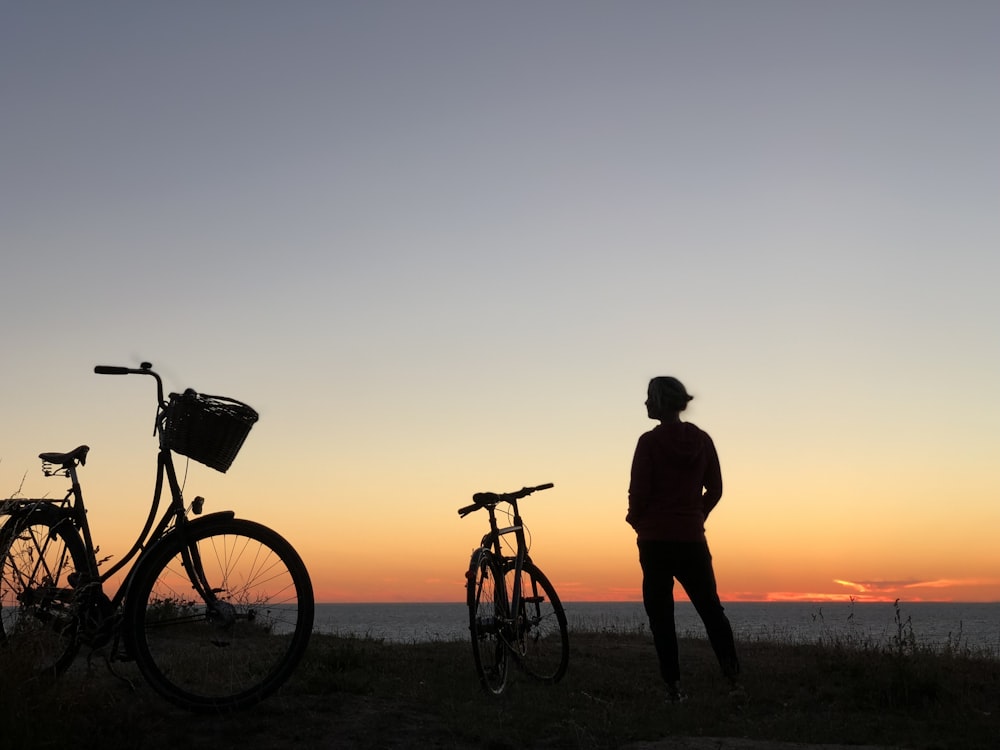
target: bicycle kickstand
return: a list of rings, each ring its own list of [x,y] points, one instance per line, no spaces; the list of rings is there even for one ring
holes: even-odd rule
[[[130,679],[116,671],[113,665],[112,655],[117,652],[119,639],[117,635],[111,644],[101,647],[93,649],[87,654],[87,663],[88,673],[92,668],[92,659],[95,653],[100,653],[101,656],[109,673],[114,677],[124,683],[132,693],[136,693],[136,687],[134,682]]]

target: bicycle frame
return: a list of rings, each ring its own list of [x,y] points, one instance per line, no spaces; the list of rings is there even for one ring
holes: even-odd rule
[[[505,640],[511,646],[521,637],[522,587],[522,573],[526,562],[530,562],[524,526],[518,507],[518,500],[537,491],[551,488],[553,484],[549,483],[533,487],[525,487],[517,492],[499,494],[490,492],[476,493],[473,498],[475,502],[458,510],[461,517],[485,507],[488,511],[490,531],[482,537],[480,547],[473,551],[473,557],[485,553],[494,557],[499,563],[499,568],[502,573],[508,562],[513,561],[514,581],[509,598],[506,589],[506,575],[500,576],[499,589],[506,607],[509,603],[510,611],[504,614],[508,625],[513,626],[513,630]],[[500,528],[496,517],[496,506],[502,502],[507,502],[511,506],[512,522],[510,526]],[[501,538],[512,533],[515,535],[516,548],[514,556],[504,555],[501,544]]]
[[[508,594],[507,589],[506,576],[501,577],[497,583],[505,602],[510,602],[510,611],[504,614],[511,621],[505,624],[514,626],[514,638],[517,637],[517,621],[522,597],[521,584],[521,575],[525,560],[528,559],[526,538],[516,499],[507,500],[512,508],[512,525],[500,529],[496,516],[496,504],[486,505],[489,517],[490,531],[483,536],[480,548],[487,550],[501,563],[514,560],[514,574],[513,591]],[[505,555],[502,550],[501,537],[514,533],[516,545],[515,555]]]
[[[142,374],[154,376],[157,387],[157,411],[154,431],[159,439],[156,480],[150,510],[143,528],[131,547],[120,560],[103,572],[99,570],[99,563],[78,474],[78,465],[86,458],[67,460],[58,465],[49,463],[45,458],[54,454],[43,454],[43,470],[47,476],[64,476],[70,478],[71,486],[62,500],[52,503],[53,511],[67,518],[83,539],[87,563],[86,580],[76,582],[76,588],[92,587],[105,597],[104,584],[134,561],[114,595],[107,599],[113,613],[120,610],[128,594],[130,584],[144,559],[157,543],[175,533],[181,533],[189,521],[180,484],[163,428],[166,404],[160,376],[150,369],[151,365],[144,363],[139,369],[99,366],[94,369],[99,374]],[[190,548],[183,553],[183,559],[193,586],[207,604],[217,600],[211,586],[207,581],[196,549]],[[157,523],[156,518],[163,500],[164,478],[169,490],[170,502]],[[205,499],[197,496],[192,503],[192,513],[200,515]],[[234,516],[233,511],[224,511],[204,517]],[[39,501],[25,501],[25,506],[30,513]]]

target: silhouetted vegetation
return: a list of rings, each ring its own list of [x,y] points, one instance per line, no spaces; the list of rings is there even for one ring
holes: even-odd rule
[[[666,706],[649,637],[645,633],[572,632],[570,671],[556,686],[539,685],[515,671],[507,696],[490,698],[480,691],[467,641],[396,644],[365,638],[316,635],[299,670],[280,694],[248,712],[209,717],[189,715],[157,698],[129,665],[117,665],[118,678],[99,659],[83,660],[53,685],[18,678],[16,654],[1,654],[4,678],[0,684],[0,747],[216,748],[387,747],[491,748],[611,748],[674,737],[735,737],[777,741],[882,745],[909,748],[993,748],[1000,733],[1000,662],[995,654],[955,647],[923,648],[901,618],[896,638],[878,641],[848,634],[799,645],[764,639],[740,642],[748,698],[731,698],[706,640],[685,638],[682,651],[685,686],[692,696],[686,704]]]

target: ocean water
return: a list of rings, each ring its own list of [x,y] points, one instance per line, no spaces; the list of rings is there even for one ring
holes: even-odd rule
[[[898,609],[891,603],[809,603],[797,602],[763,603],[736,602],[724,605],[738,640],[764,639],[803,643],[839,637],[854,637],[886,642],[911,633],[918,644],[939,647],[949,646],[1000,653],[1000,603],[899,603]],[[373,603],[369,604],[318,604],[316,610],[314,632],[376,638],[391,642],[417,642],[466,639],[468,635],[468,611],[464,603]],[[648,631],[642,604],[635,602],[570,602],[564,604],[570,630],[603,631],[629,633]],[[704,630],[696,613],[689,602],[678,602],[676,609],[677,630],[680,634],[704,638]]]

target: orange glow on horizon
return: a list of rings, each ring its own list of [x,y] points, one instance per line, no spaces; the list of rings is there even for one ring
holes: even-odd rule
[[[798,592],[768,592],[763,602],[792,602],[813,603],[836,602],[892,602],[895,598],[861,598],[848,594],[833,593],[829,594]]]
[[[995,595],[970,593],[963,583],[957,587],[961,595],[938,594],[934,596],[923,596],[904,591],[885,593],[855,594],[844,592],[788,591],[740,592],[719,592],[723,603],[854,603],[858,604],[904,602],[950,603],[997,602]],[[403,591],[391,584],[373,583],[348,589],[336,586],[315,586],[316,603],[424,603],[465,602],[465,583],[458,580],[453,582],[430,586],[418,597],[411,591]],[[582,591],[572,585],[564,586],[554,580],[557,592],[564,603],[581,602],[642,602],[641,589],[615,588]],[[676,601],[690,601],[683,590],[677,587],[674,593]]]

